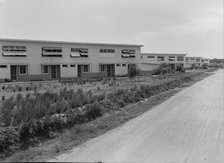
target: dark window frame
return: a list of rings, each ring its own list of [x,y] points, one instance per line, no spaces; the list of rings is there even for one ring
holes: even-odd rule
[[[89,65],[83,65],[83,71],[84,73],[88,73],[89,71]]]
[[[8,68],[8,65],[0,65],[0,68]]]
[[[27,66],[26,65],[23,65],[19,66],[19,75],[27,75]]]
[[[42,70],[43,74],[49,74],[49,66],[47,65],[43,65],[43,72]],[[46,70],[47,70],[47,71],[46,72]]]

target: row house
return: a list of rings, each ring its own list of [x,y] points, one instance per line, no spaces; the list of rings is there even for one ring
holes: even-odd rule
[[[143,71],[152,71],[157,68],[163,63],[165,63],[169,64],[171,72],[175,72],[177,66],[181,66],[185,67],[185,58],[187,54],[174,54],[156,53],[142,53],[141,55],[140,66],[141,64],[140,69]]]
[[[206,58],[198,57],[186,57],[186,67],[188,68],[193,67],[197,68],[198,67],[203,67],[201,66],[205,65],[209,66],[210,64],[210,59]]]
[[[110,77],[127,75],[131,65],[139,65],[142,45],[122,44],[93,43],[70,42],[50,41],[29,40],[12,39],[0,39],[0,79],[7,79],[19,81],[36,80],[51,80],[65,78],[76,78],[80,77],[84,78],[93,77]]]

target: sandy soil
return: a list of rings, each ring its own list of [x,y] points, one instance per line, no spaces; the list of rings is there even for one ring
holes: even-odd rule
[[[183,90],[168,100],[142,115],[128,122],[122,126],[108,132],[108,133],[91,140],[74,149],[68,153],[59,156],[51,161],[67,161],[71,162],[78,161],[85,162],[89,161],[116,162],[201,162],[224,162],[224,79],[224,71],[220,70],[213,75]]]

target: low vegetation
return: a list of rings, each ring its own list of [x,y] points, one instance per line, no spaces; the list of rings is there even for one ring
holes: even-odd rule
[[[87,91],[83,91],[83,89],[78,89],[75,91],[72,89],[63,89],[58,93],[48,92],[42,93],[26,94],[25,98],[20,93],[16,97],[12,97],[4,101],[0,109],[2,123],[4,127],[0,127],[0,158],[2,159],[8,156],[14,152],[21,149],[26,149],[27,147],[35,145],[44,140],[55,137],[55,132],[61,131],[67,128],[86,123],[106,114],[122,110],[120,109],[129,104],[138,102],[144,99],[165,91],[172,89],[192,80],[193,75],[186,76],[182,76],[174,80],[161,83],[152,86],[148,84],[138,86],[134,85],[129,89],[115,89],[114,91],[107,93],[103,92],[99,94],[94,94],[91,90]],[[112,86],[116,86],[116,82],[113,80],[108,81]]]

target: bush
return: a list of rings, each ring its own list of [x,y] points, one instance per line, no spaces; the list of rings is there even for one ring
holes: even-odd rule
[[[98,103],[94,103],[92,104],[91,104],[87,106],[87,110],[86,114],[85,114],[87,118],[89,121],[97,118],[98,117],[102,116],[102,111],[101,113],[100,105]]]
[[[19,142],[19,135],[17,131],[13,128],[0,128],[0,154],[1,152],[0,158],[1,158],[7,155],[7,151],[9,150],[11,151],[12,149],[13,151],[12,146]]]
[[[1,89],[4,90],[5,90],[5,86],[2,86]]]
[[[2,101],[5,101],[5,97],[4,94],[1,98]]]

